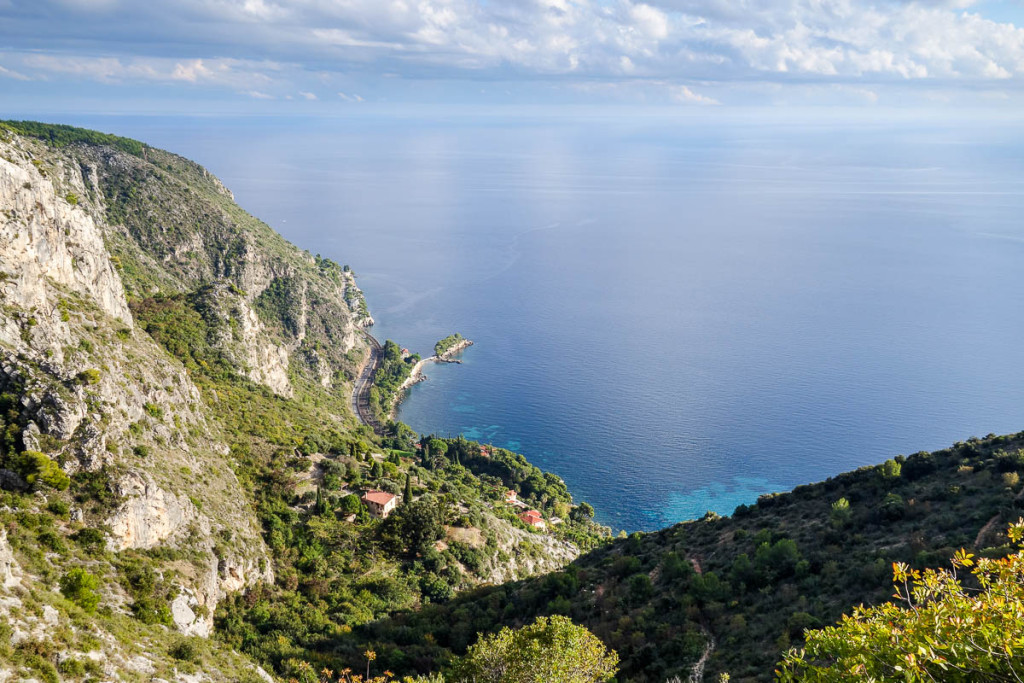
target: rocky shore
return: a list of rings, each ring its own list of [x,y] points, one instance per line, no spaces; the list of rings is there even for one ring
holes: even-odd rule
[[[396,418],[398,406],[404,398],[404,392],[414,385],[427,380],[427,375],[423,373],[427,363],[454,363],[461,364],[462,360],[454,357],[475,343],[467,338],[456,344],[439,356],[432,356],[418,361],[413,368],[409,377],[399,387],[397,399],[391,415],[392,420]]]

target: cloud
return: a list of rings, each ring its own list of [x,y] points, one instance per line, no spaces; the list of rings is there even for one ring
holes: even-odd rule
[[[311,101],[319,100],[318,99],[317,95],[311,92],[300,91],[299,95],[305,99]]]
[[[32,80],[28,77],[16,71],[11,70],[4,67],[0,64],[0,77],[4,77],[19,80],[25,81]]]
[[[710,105],[719,104],[718,100],[695,93],[688,87],[684,85],[671,86],[672,99],[679,103],[689,104]]]
[[[357,94],[352,94],[350,95],[343,92],[338,92],[338,96],[343,100],[349,102],[360,103],[364,101],[364,98]]]
[[[362,101],[344,93],[369,87],[387,76],[398,75],[397,81],[446,80],[552,83],[579,92],[612,92],[596,84],[642,85],[617,89],[647,98],[659,88],[679,103],[711,103],[723,98],[695,93],[689,84],[773,84],[793,88],[814,84],[875,91],[879,87],[923,81],[948,89],[1019,91],[1024,78],[1024,28],[985,17],[991,3],[968,0],[649,0],[191,0],[42,0],[7,4],[0,0],[0,41],[7,66],[0,76],[38,79],[81,78],[111,84],[147,81],[186,87],[220,87],[235,93],[254,91],[282,98],[291,93],[331,87],[342,101]]]
[[[245,94],[254,99],[267,100],[272,100],[276,98],[274,96],[263,92],[254,90],[249,90]]]

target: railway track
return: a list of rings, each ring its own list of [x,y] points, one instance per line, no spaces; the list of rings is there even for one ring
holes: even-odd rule
[[[368,332],[364,331],[363,333],[370,347],[371,353],[370,357],[356,381],[353,388],[352,401],[353,412],[362,423],[369,426],[379,435],[383,435],[383,426],[375,416],[370,406],[369,396],[374,374],[380,365],[383,354],[383,349],[380,343]]]

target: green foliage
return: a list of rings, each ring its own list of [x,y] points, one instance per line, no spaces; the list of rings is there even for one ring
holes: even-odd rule
[[[884,479],[898,479],[901,475],[902,467],[901,463],[894,459],[887,459],[879,468],[879,469]]]
[[[101,372],[97,369],[88,369],[78,373],[76,378],[79,384],[87,386],[98,384],[101,378]]]
[[[40,139],[55,147],[62,147],[73,144],[82,144],[106,146],[112,147],[136,156],[142,156],[146,146],[143,143],[130,139],[60,124],[47,124],[29,121],[0,121],[0,128],[5,128],[19,134]]]
[[[597,683],[610,680],[616,673],[618,657],[614,651],[608,650],[600,640],[584,627],[575,624],[566,616],[539,617],[532,625],[515,630],[506,628],[495,634],[482,636],[454,666],[450,680],[454,683],[548,683],[554,681],[561,683]]]
[[[450,522],[450,514],[446,504],[435,498],[423,498],[401,506],[387,518],[381,526],[381,536],[387,546],[398,552],[404,552],[411,555],[424,554],[439,540],[443,537],[445,525]]]
[[[403,358],[398,344],[391,340],[386,340],[383,349],[381,361],[373,376],[373,386],[371,392],[371,406],[383,422],[387,420],[398,397],[398,389],[410,376],[416,361],[411,358]]]
[[[768,681],[781,655],[792,646],[801,647],[805,627],[835,622],[852,604],[880,604],[891,595],[883,586],[893,561],[920,568],[950,555],[955,547],[977,543],[987,556],[1000,556],[1004,541],[990,522],[1024,506],[1003,482],[1002,472],[1024,472],[1024,461],[1016,456],[1024,441],[1024,433],[981,440],[905,459],[899,479],[884,479],[876,468],[866,468],[743,506],[733,517],[711,518],[684,523],[656,533],[632,535],[597,547],[561,572],[455,595],[446,602],[358,627],[354,632],[386,654],[396,649],[419,661],[442,662],[465,651],[476,632],[519,626],[538,616],[560,613],[585,626],[622,657],[618,680],[647,683],[686,678],[704,651],[708,633],[717,641],[705,664],[708,680],[727,670],[735,680]],[[485,458],[462,454],[461,460],[484,479],[485,468],[502,469]],[[830,523],[834,503],[842,498],[849,502],[847,522],[839,529]],[[459,453],[462,448],[454,438],[447,446]]]
[[[169,649],[168,653],[176,660],[188,662],[196,662],[200,660],[201,654],[201,650],[194,638],[182,638]]]
[[[106,545],[106,534],[103,530],[93,527],[86,527],[72,534],[71,538],[89,554],[97,554],[103,551]]]
[[[980,558],[975,562],[974,555],[960,549],[952,559],[952,569],[916,571],[903,563],[893,564],[896,596],[902,604],[886,603],[873,607],[858,607],[837,626],[807,633],[805,648],[790,650],[778,667],[780,681],[904,681],[912,683],[941,680],[950,683],[981,681],[1017,681],[1024,653],[1024,551],[1000,559]],[[1019,544],[1024,532],[1024,518],[1010,527],[1008,536]],[[970,586],[958,573],[970,569]]]
[[[100,595],[96,592],[100,585],[99,579],[80,567],[75,567],[68,572],[60,579],[60,591],[69,600],[73,602],[87,612],[94,612],[100,600]]]
[[[438,357],[442,356],[458,344],[465,340],[460,333],[454,333],[437,342],[434,347],[434,355]]]
[[[43,485],[56,490],[67,490],[70,484],[70,479],[56,463],[44,454],[36,451],[24,451],[13,462],[14,469],[21,474],[28,483],[34,487]]]
[[[842,497],[832,503],[830,514],[830,520],[834,527],[841,528],[847,524],[851,517],[850,502],[845,498]]]
[[[302,310],[302,292],[299,283],[292,278],[275,278],[261,294],[255,300],[255,308],[259,316],[266,322],[293,337],[298,336],[301,331],[299,317]]]

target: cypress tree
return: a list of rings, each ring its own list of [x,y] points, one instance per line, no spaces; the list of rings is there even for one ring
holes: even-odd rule
[[[403,504],[409,504],[412,500],[412,493],[411,476],[407,471],[405,481],[405,488],[404,493]]]

